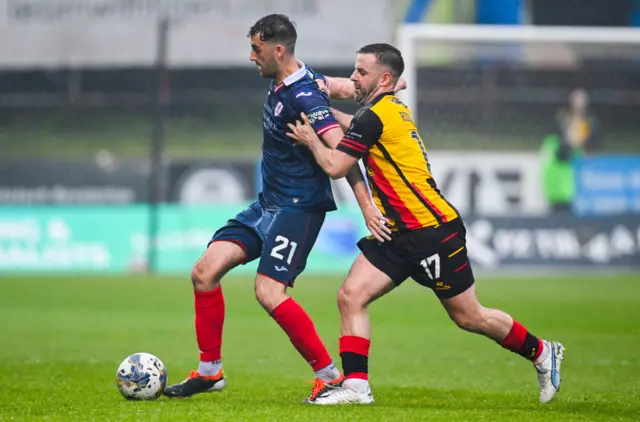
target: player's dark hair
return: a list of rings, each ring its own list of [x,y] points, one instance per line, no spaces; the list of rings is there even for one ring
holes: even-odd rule
[[[293,54],[295,50],[295,46],[297,38],[297,33],[293,22],[286,16],[282,14],[270,14],[259,19],[250,29],[248,33],[248,37],[252,37],[259,34],[261,41],[283,44],[289,53]]]
[[[356,52],[359,54],[371,54],[375,55],[378,62],[389,68],[390,72],[394,79],[398,79],[402,74],[404,70],[404,61],[400,50],[389,44],[383,43],[376,43],[363,46]]]

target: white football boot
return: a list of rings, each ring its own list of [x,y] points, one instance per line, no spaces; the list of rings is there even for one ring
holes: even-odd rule
[[[323,405],[352,404],[371,404],[375,402],[370,388],[368,385],[365,391],[359,392],[353,389],[344,386],[331,389],[319,395],[311,402],[312,404]]]
[[[536,369],[540,390],[540,403],[548,403],[553,399],[556,393],[560,391],[561,376],[560,375],[560,367],[564,357],[564,347],[561,343],[543,340],[544,347],[548,348],[549,352],[546,358],[542,361],[534,365]]]

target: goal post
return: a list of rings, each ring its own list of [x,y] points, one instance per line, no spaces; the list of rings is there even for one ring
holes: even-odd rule
[[[417,77],[420,56],[418,52],[418,43],[433,42],[498,44],[515,43],[522,45],[533,44],[570,44],[574,45],[591,44],[604,46],[611,45],[635,45],[640,46],[640,29],[632,28],[586,27],[529,26],[476,25],[456,24],[437,24],[413,23],[401,25],[397,31],[397,45],[403,55],[405,63],[404,77],[407,82],[407,89],[399,93],[401,99],[416,116],[417,112],[419,89],[424,87],[419,87]]]

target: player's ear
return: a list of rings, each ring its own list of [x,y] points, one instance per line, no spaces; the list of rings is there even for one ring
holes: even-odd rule
[[[384,72],[382,77],[383,85],[386,87],[394,87],[395,85],[395,81],[392,75],[388,72]]]
[[[284,45],[280,44],[276,44],[274,51],[275,51],[276,58],[280,59],[284,58],[286,52],[286,48]]]

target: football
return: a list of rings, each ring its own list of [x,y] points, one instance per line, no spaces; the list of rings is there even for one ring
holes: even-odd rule
[[[116,382],[118,389],[124,398],[128,400],[153,400],[159,398],[166,386],[167,380],[167,371],[162,361],[157,357],[149,353],[142,352],[133,354],[127,357],[120,365],[117,371],[116,378]]]

